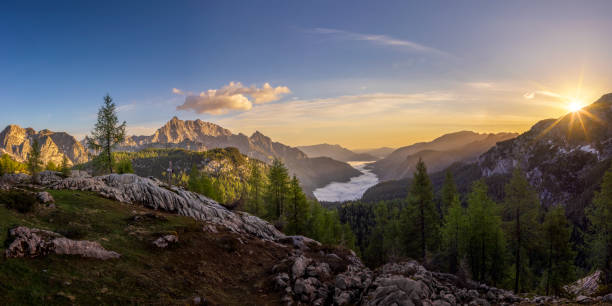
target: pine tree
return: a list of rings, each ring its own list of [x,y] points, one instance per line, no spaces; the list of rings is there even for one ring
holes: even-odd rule
[[[39,143],[37,139],[34,139],[31,148],[27,161],[27,167],[32,177],[33,184],[39,184],[39,173],[43,167],[43,162],[41,159],[41,152]]]
[[[572,280],[573,272],[573,261],[575,255],[570,246],[570,228],[563,208],[557,207],[551,209],[547,214],[544,221],[543,228],[545,238],[547,263],[545,278],[545,294],[548,295],[551,293],[558,295],[562,292],[562,286]]]
[[[286,213],[288,222],[286,232],[288,234],[305,234],[306,221],[308,212],[308,202],[299,184],[299,180],[294,176],[289,185],[288,202]]]
[[[439,240],[439,231],[440,219],[435,207],[433,199],[433,188],[427,172],[425,163],[419,158],[411,187],[408,196],[408,206],[403,214],[402,222],[407,229],[405,232],[405,250],[411,250],[413,246],[411,245],[415,235],[417,236],[417,245],[419,252],[415,254],[409,254],[421,259],[425,259],[427,250],[432,250],[436,248],[436,244]]]
[[[268,214],[272,220],[279,220],[283,215],[288,191],[289,179],[288,171],[280,159],[274,159],[269,171],[268,178],[268,185],[265,198],[270,206],[268,210]]]
[[[589,249],[590,256],[589,261],[594,268],[603,270],[607,285],[612,283],[612,167],[605,174],[599,191],[595,194],[592,204],[587,208],[586,213],[589,224],[589,229],[587,238],[587,242]]]
[[[447,212],[449,208],[453,203],[455,201],[455,197],[458,196],[457,186],[456,185],[451,172],[447,169],[444,183],[442,188],[441,203],[441,211],[444,217]]]
[[[504,211],[503,218],[506,223],[508,236],[513,257],[514,269],[514,290],[517,294],[521,289],[521,282],[526,282],[526,277],[530,271],[527,266],[527,254],[530,250],[530,240],[535,236],[537,223],[536,218],[539,207],[539,201],[537,193],[530,185],[521,169],[516,167],[509,183],[505,187]]]
[[[86,137],[87,145],[93,150],[100,153],[98,156],[98,165],[106,172],[113,173],[113,161],[112,151],[116,145],[120,143],[125,139],[126,129],[126,122],[119,124],[117,115],[116,106],[111,97],[107,94],[104,98],[103,106],[99,109],[97,122],[91,136]]]

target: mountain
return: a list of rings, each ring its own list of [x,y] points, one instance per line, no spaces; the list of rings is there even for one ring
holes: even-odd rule
[[[243,134],[234,134],[230,131],[215,124],[198,120],[192,121],[188,120],[184,121],[174,117],[151,136],[130,136],[119,146],[119,150],[130,151],[137,151],[147,148],[180,148],[197,151],[203,151],[216,148],[236,147],[243,155],[269,163],[275,158],[281,158],[292,175],[297,175],[306,193],[312,196],[314,190],[335,181],[341,182],[348,181],[352,177],[360,175],[360,172],[344,162],[338,161],[328,157],[309,158],[306,154],[297,148],[288,146],[278,142],[274,142],[268,137],[257,131],[249,137]]]
[[[414,170],[416,164],[420,157],[426,163],[430,172],[436,172],[444,169],[456,162],[464,161],[472,161],[492,147],[498,142],[513,138],[518,135],[514,133],[481,134],[469,131],[461,131],[456,133],[446,134],[437,138],[430,142],[423,142],[400,148],[394,151],[387,157],[374,163],[371,167],[373,172],[376,173],[381,181],[394,180],[410,177]]]
[[[378,159],[382,159],[386,157],[394,151],[395,151],[395,148],[387,147],[381,147],[379,148],[375,148],[357,149],[351,150],[354,152],[360,154],[368,154],[377,157]]]
[[[612,120],[612,93],[603,96],[592,104],[575,113],[570,113],[557,119],[548,119],[538,122],[527,131],[517,137],[498,143],[471,163],[456,163],[447,169],[452,172],[460,191],[466,193],[475,180],[484,179],[488,186],[490,195],[497,201],[503,200],[504,186],[509,179],[514,168],[518,166],[522,168],[531,184],[537,189],[543,206],[560,205],[565,206],[567,215],[577,224],[583,224],[584,209],[590,202],[612,160],[612,128],[609,124]],[[363,196],[363,201],[373,201],[405,198],[411,177],[384,182],[370,188]],[[431,170],[431,179],[436,191],[441,188],[444,177],[444,171],[436,172]]]
[[[72,136],[63,132],[53,132],[46,129],[38,132],[31,128],[22,128],[16,125],[8,125],[0,134],[0,153],[7,154],[17,161],[23,162],[28,158],[32,142],[37,139],[41,148],[41,157],[44,163],[53,162],[57,165],[61,164],[64,156],[67,156],[70,163],[75,164],[86,162],[89,159],[87,153],[83,146]]]
[[[344,148],[339,145],[321,144],[317,144],[319,145],[301,146],[296,147],[312,158],[317,157],[329,157],[333,159],[346,162],[351,161],[374,161],[378,159],[378,158],[372,155],[365,153],[356,153],[348,149]]]

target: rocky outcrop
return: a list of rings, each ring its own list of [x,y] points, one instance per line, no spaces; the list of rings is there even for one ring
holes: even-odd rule
[[[45,256],[52,253],[63,255],[78,255],[87,258],[92,258],[105,260],[119,258],[120,254],[104,249],[99,243],[90,241],[77,241],[66,238],[57,233],[39,229],[19,226],[9,230],[9,239],[13,239],[5,251],[6,258],[19,258],[26,257],[31,258]]]
[[[596,293],[599,287],[602,283],[603,274],[601,270],[598,270],[583,278],[578,280],[570,285],[564,286],[564,289],[571,294],[575,296],[591,296]]]
[[[148,178],[143,178],[133,174],[112,174],[104,176],[90,178],[86,177],[72,177],[64,179],[59,178],[55,181],[48,184],[51,189],[66,189],[88,191],[93,191],[103,196],[120,202],[141,205],[150,208],[170,212],[219,225],[226,227],[235,232],[249,235],[268,240],[275,240],[285,236],[271,224],[259,218],[243,212],[232,212],[216,202],[199,194],[175,187],[170,188],[164,185],[160,181]]]
[[[30,128],[25,129],[15,125],[8,125],[0,134],[0,153],[8,154],[17,161],[24,162],[28,158],[31,148],[32,142],[37,139],[41,150],[41,158],[44,163],[53,162],[57,165],[61,164],[64,156],[68,158],[69,163],[74,164],[83,163],[88,160],[87,152],[81,143],[80,143],[72,136],[63,132],[54,132],[47,130],[43,130],[38,132]]]
[[[173,244],[178,243],[178,237],[175,235],[167,235],[160,237],[151,243],[156,247],[159,248],[166,248],[170,245]]]

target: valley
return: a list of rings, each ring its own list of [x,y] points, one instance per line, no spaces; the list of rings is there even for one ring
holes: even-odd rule
[[[352,167],[361,172],[361,175],[351,178],[349,182],[333,182],[321,188],[315,189],[313,193],[317,200],[324,202],[342,202],[356,200],[360,199],[365,191],[372,186],[376,185],[379,181],[377,175],[367,168],[371,165],[371,162],[348,162]]]

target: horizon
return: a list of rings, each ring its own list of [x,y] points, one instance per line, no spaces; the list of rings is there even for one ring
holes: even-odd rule
[[[81,140],[91,129],[104,94],[109,93],[117,103],[120,119],[128,122],[128,135],[150,135],[172,117],[212,122],[237,133],[251,134],[257,130],[276,141],[295,147],[326,143],[353,149],[388,147],[397,148],[463,130],[481,133],[524,132],[541,119],[561,117],[572,107],[586,106],[611,90],[612,66],[609,53],[612,43],[602,38],[612,35],[612,22],[605,13],[612,9],[611,2],[595,1],[586,5],[570,1],[555,1],[555,10],[550,10],[550,1],[499,3],[493,5],[485,1],[416,3],[395,2],[387,7],[365,2],[316,2],[307,4],[276,1],[261,3],[238,3],[184,2],[177,4],[157,2],[145,7],[135,3],[90,4],[71,2],[10,4],[0,14],[0,28],[6,48],[1,51],[0,100],[6,109],[0,115],[0,123],[66,132]]]

